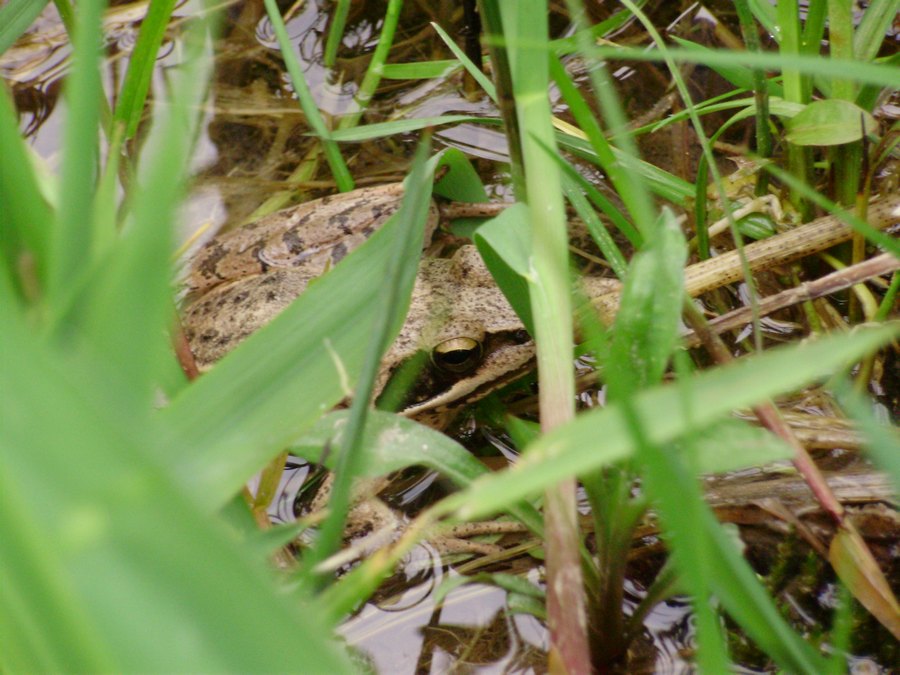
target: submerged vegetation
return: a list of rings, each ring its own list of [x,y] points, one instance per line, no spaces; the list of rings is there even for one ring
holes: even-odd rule
[[[0,11],[0,201],[2,207],[0,474],[0,662],[5,671],[354,671],[358,656],[336,637],[342,623],[379,591],[414,547],[484,519],[502,526],[437,589],[435,603],[469,581],[504,589],[509,613],[529,614],[547,626],[546,660],[563,673],[627,667],[655,605],[676,594],[689,599],[694,623],[687,659],[712,674],[744,666],[807,673],[842,672],[856,653],[890,662],[900,634],[895,560],[877,536],[896,537],[896,515],[884,490],[873,497],[885,524],[871,539],[816,465],[862,453],[898,489],[896,301],[900,247],[890,231],[899,224],[896,0],[874,0],[862,11],[849,2],[737,1],[674,18],[662,2],[602,3],[480,0],[481,44],[471,12],[428,17],[396,0],[360,15],[342,0],[332,10],[234,2],[225,10],[151,1],[137,18],[99,0],[9,1]],[[298,201],[401,177],[407,186],[397,215],[267,325],[198,377],[176,319],[179,291],[180,203],[217,182],[234,226]],[[468,203],[503,198],[511,207],[487,223],[457,222],[431,248],[471,238],[535,344],[537,405],[533,374],[483,396],[449,435],[371,405],[381,362],[409,306],[432,195]],[[416,513],[390,542],[361,560],[341,549],[354,480],[424,466],[456,487]],[[312,520],[269,526],[265,515],[289,454],[335,469],[328,512],[299,554],[293,545]],[[41,158],[34,141],[50,112],[29,105],[29,67],[68,47],[59,152]],[[815,526],[781,493],[719,499],[704,477],[778,463],[782,474],[792,462]],[[744,533],[747,556],[727,520],[736,507],[760,509],[793,533],[767,549]],[[516,448],[517,462],[491,472],[461,444],[476,445],[473,418],[495,447]],[[834,613],[814,620],[790,592],[817,587]],[[667,548],[638,576],[634,544],[641,540]],[[860,620],[885,639],[875,647],[852,641]],[[598,271],[623,283],[599,293],[588,279]],[[195,171],[204,144],[216,146],[216,158]],[[121,47],[126,24],[138,32],[132,49]],[[586,386],[571,365],[591,365]],[[244,487],[260,473],[255,497]],[[352,393],[349,410],[333,410]]]

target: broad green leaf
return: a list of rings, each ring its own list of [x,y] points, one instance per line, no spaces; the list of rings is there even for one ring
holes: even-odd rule
[[[434,186],[434,193],[450,200],[471,203],[481,203],[489,201],[489,197],[479,176],[463,152],[456,148],[447,148],[441,152],[438,170],[448,168],[449,172],[440,178]]]
[[[72,285],[82,278],[85,267],[91,259],[93,202],[98,170],[100,103],[103,95],[99,71],[100,39],[100,20],[105,3],[100,0],[88,0],[79,4],[73,40],[73,71],[63,84],[67,113],[65,124],[60,182],[66,187],[61,194],[49,248],[47,291],[46,299],[54,312],[64,308]]]
[[[827,99],[812,102],[787,122],[787,140],[795,145],[806,146],[828,146],[844,144],[859,140],[864,136],[877,131],[878,125],[871,114],[849,101],[838,99]]]
[[[782,460],[790,460],[793,456],[793,450],[785,441],[767,430],[738,419],[723,419],[692,435],[687,450],[692,456],[692,466],[702,467],[703,473],[721,473],[759,466]]]
[[[645,430],[651,443],[666,443],[691,430],[702,429],[735,409],[752,405],[765,398],[796,389],[825,376],[876,348],[900,334],[900,324],[894,322],[879,327],[858,329],[852,333],[825,337],[815,341],[779,348],[698,374],[690,383],[692,419],[684,418],[684,389],[678,384],[664,385],[642,392],[633,398],[640,419],[652,420]],[[569,424],[542,437],[527,449],[521,462],[509,470],[477,481],[470,489],[447,500],[444,510],[455,510],[458,519],[480,518],[498,511],[508,501],[528,498],[567,476],[585,474],[630,456],[634,446],[620,407],[614,404],[603,409],[586,412]]]
[[[672,352],[678,342],[679,322],[684,291],[684,265],[688,254],[683,235],[671,211],[664,208],[660,218],[661,222],[650,231],[656,233],[633,258],[626,278],[613,328],[606,374],[611,394],[617,397],[628,396],[638,390],[657,383],[661,380]]]
[[[495,280],[529,332],[533,332],[533,320],[527,280],[531,239],[527,206],[521,203],[515,203],[498,216],[485,223],[475,231],[474,241],[478,250]]]

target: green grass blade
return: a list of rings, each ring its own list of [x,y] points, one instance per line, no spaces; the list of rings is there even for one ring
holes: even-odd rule
[[[431,25],[454,55],[463,65],[468,73],[475,79],[489,97],[496,102],[497,98],[496,88],[487,76],[468,58],[463,50],[459,48],[445,30],[435,23]]]
[[[173,226],[177,204],[183,196],[197,116],[207,89],[195,86],[197,81],[207,81],[212,55],[201,51],[209,46],[203,22],[197,22],[186,37],[185,61],[174,76],[173,98],[152,131],[141,157],[140,175],[134,190],[132,221],[95,268],[84,293],[78,295],[63,324],[67,331],[78,330],[80,339],[104,357],[108,365],[128,380],[138,400],[149,403],[171,353],[165,332],[159,328],[171,322],[171,259],[174,248]]]
[[[887,33],[900,10],[900,0],[875,0],[866,7],[862,18],[855,30],[852,38],[853,42],[853,52],[857,60],[865,62],[870,61],[878,54]]]
[[[642,208],[645,197],[642,187],[638,188],[632,176],[618,161],[598,122],[581,94],[557,58],[550,58],[550,72],[579,127],[587,136],[588,141],[599,159],[600,165],[623,200],[634,222],[641,222],[640,218],[649,217],[649,212]],[[639,245],[641,239],[631,222],[625,225],[620,223],[620,229],[634,244]]]
[[[755,86],[754,70],[741,64],[711,65],[712,69],[737,88],[749,91],[754,90]],[[716,51],[704,45],[672,35],[673,41],[687,50],[693,50],[699,52],[712,52]],[[768,94],[774,96],[783,96],[783,87],[781,83],[772,79],[765,79],[765,88]],[[700,103],[697,107],[699,113],[705,106]],[[668,117],[664,122],[671,123]],[[687,116],[683,111],[680,116]]]
[[[694,195],[694,185],[687,181],[618,149],[613,150],[617,159],[628,171],[632,172],[646,184],[650,191],[663,199],[677,205],[686,205]],[[557,132],[556,138],[558,145],[579,157],[601,167],[601,162],[596,153],[587,141]]]
[[[895,491],[900,494],[900,450],[894,428],[876,419],[871,401],[856,391],[845,381],[839,381],[836,390],[838,399],[850,418],[856,421],[866,440],[866,449],[876,464],[891,477]]]
[[[823,658],[790,629],[759,582],[754,572],[742,557],[732,538],[728,537],[716,521],[713,515],[707,510],[698,525],[706,531],[707,541],[711,543],[716,564],[711,571],[710,585],[728,613],[744,628],[753,640],[788,672],[806,673],[810,675],[825,672],[826,664]],[[694,522],[690,526],[697,527],[699,522]]]
[[[340,191],[348,191],[353,189],[354,183],[351,175],[342,157],[337,143],[331,138],[331,134],[320,113],[304,76],[302,68],[295,53],[279,10],[274,0],[264,0],[267,12],[280,47],[283,58],[302,109],[310,127],[320,139],[328,163]]]
[[[462,65],[455,58],[454,59],[440,60],[418,62],[387,64],[383,64],[381,76],[385,79],[400,80],[435,79],[446,77]]]
[[[350,0],[337,0],[333,11],[331,15],[331,20],[325,50],[323,61],[326,66],[330,68],[334,67],[336,60],[336,56],[342,40],[351,3]]]
[[[858,233],[874,244],[878,245],[895,256],[900,258],[900,240],[885,233],[873,227],[864,220],[860,219],[853,211],[844,210],[837,204],[774,164],[766,164],[763,168],[815,205],[836,216],[852,227]],[[900,213],[895,209],[893,215],[900,217]]]
[[[149,3],[147,13],[142,22],[137,41],[130,57],[128,67],[114,113],[114,122],[124,125],[126,140],[134,137],[140,122],[156,62],[156,58],[176,0],[162,0]]]
[[[623,412],[628,419],[631,435],[635,439],[637,462],[641,467],[647,496],[656,504],[671,549],[671,561],[680,575],[681,584],[687,589],[692,599],[697,633],[697,665],[702,672],[723,673],[732,671],[720,624],[711,606],[709,581],[715,561],[706,555],[710,549],[705,532],[694,524],[701,521],[707,508],[703,501],[699,486],[675,453],[664,451],[661,446],[649,442],[646,438],[643,425],[646,420],[637,417],[632,398],[626,397],[623,401]]]
[[[478,478],[489,473],[485,465],[468,450],[445,434],[396,414],[373,409],[368,416],[365,429],[366,441],[359,474],[366,477],[376,477],[415,466],[421,466],[438,472],[459,487],[466,487]],[[342,443],[349,412],[339,409],[324,416],[292,442],[289,448],[289,452],[314,463],[321,463],[331,469],[336,465],[335,453],[327,451],[331,444]],[[526,506],[514,506],[508,510],[537,533],[542,531],[540,517],[534,507]]]
[[[28,28],[41,13],[47,4],[47,0],[10,0],[0,10],[0,54],[4,53]]]
[[[356,126],[372,99],[381,81],[383,68],[391,48],[399,19],[403,0],[389,0],[376,47],[373,53],[368,67],[355,97],[355,101],[359,107],[356,111],[344,116],[338,123],[338,129],[348,129]]]
[[[400,416],[380,411],[371,411],[364,431],[367,436],[364,475],[376,476],[416,465],[435,470],[461,487],[468,486],[474,480],[488,473],[484,465],[467,450],[445,435]],[[333,622],[339,621],[373,593],[381,581],[393,571],[393,566],[380,555],[365,561],[323,593],[322,599]],[[347,417],[347,411],[336,411],[326,416],[292,445],[290,450],[311,461],[328,461],[327,453],[323,454],[323,448],[332,442],[338,442]],[[507,511],[538,536],[543,532],[540,514],[529,503],[510,505]]]
[[[798,70],[791,65],[791,59],[801,53],[801,33],[799,9],[797,0],[783,0],[776,5],[776,12],[778,24],[778,38],[780,54],[785,60],[782,69],[783,82],[786,100],[797,103],[807,103],[809,94]]]
[[[790,67],[799,72],[809,75],[819,75],[827,77],[839,71],[847,78],[858,82],[892,88],[897,86],[897,72],[896,67],[879,63],[866,63],[855,60],[837,59],[826,59],[801,54],[791,55],[782,55],[764,52],[752,53],[721,50],[711,50],[700,52],[689,49],[669,48],[666,54],[677,63],[699,63],[710,67],[717,66],[741,65],[752,68],[781,71],[785,67]],[[641,49],[626,47],[610,47],[600,46],[591,48],[589,54],[600,59],[615,59],[643,61],[661,61],[664,57],[656,51],[648,52]]]
[[[421,130],[430,127],[466,122],[497,124],[497,121],[492,119],[466,115],[443,115],[435,117],[395,120],[389,122],[375,123],[363,126],[337,130],[330,135],[332,139],[339,142],[358,142]]]
[[[525,195],[531,229],[531,241],[527,279],[535,334],[536,356],[540,386],[539,397],[541,429],[548,432],[574,418],[574,375],[571,367],[573,336],[571,290],[568,267],[568,239],[560,174],[555,163],[548,159],[546,148],[555,149],[555,133],[547,92],[549,85],[548,4],[539,0],[522,0],[515,3],[496,3],[500,11],[512,85],[511,91],[498,88],[499,97],[507,99],[511,96],[520,133],[518,140],[510,136],[509,143],[520,143]],[[590,648],[587,633],[587,599],[582,580],[582,564],[579,556],[580,536],[576,523],[575,478],[571,476],[545,491],[544,518],[547,542],[547,612],[551,643],[561,668],[575,672],[586,672],[590,662]]]
[[[15,295],[22,299],[34,300],[46,286],[48,249],[53,219],[53,212],[41,193],[29,156],[29,150],[19,134],[17,119],[11,98],[5,86],[0,88],[0,147],[4,148],[0,155],[0,203],[4,204],[0,216],[0,246],[4,263],[4,271],[13,287],[17,287],[19,291]],[[32,283],[15,273],[24,271],[22,264],[31,261],[33,276]]]
[[[620,9],[608,18],[598,23],[582,29],[579,33],[551,41],[550,46],[553,52],[559,56],[577,52],[585,42],[593,43],[599,38],[603,38],[624,26],[634,16],[628,9]],[[639,0],[635,5],[642,7],[647,4],[647,0]]]
[[[563,187],[566,198],[587,227],[594,241],[608,262],[617,277],[624,278],[627,268],[627,262],[614,240],[607,230],[605,225],[590,206],[582,191],[578,189],[576,181],[564,174],[563,179]],[[618,213],[611,203],[606,200],[614,213]],[[560,156],[559,160],[564,161]]]
[[[616,227],[635,247],[639,247],[643,240],[640,234],[621,212],[616,205],[563,157],[558,154],[552,154],[552,159],[558,164],[563,176],[563,184],[569,198],[569,193],[579,192],[582,199],[586,198],[605,214]],[[624,277],[624,256],[613,243],[612,247],[607,245],[613,258],[619,258],[620,270]],[[607,251],[601,245],[601,250],[607,255]],[[585,218],[585,214],[579,212],[580,217]],[[612,264],[616,265],[612,258],[608,258]]]
[[[749,4],[754,16],[769,34],[776,40],[780,39],[780,35],[777,26],[776,9],[774,5],[766,0],[749,0]]]
[[[100,21],[105,3],[100,0],[87,0],[79,5],[74,40],[73,69],[64,86],[67,112],[64,136],[63,161],[60,176],[61,185],[66,186],[62,192],[56,222],[50,243],[46,303],[55,310],[67,295],[69,285],[81,277],[86,264],[91,261],[93,218],[93,203],[98,167],[99,138],[98,133],[100,101],[103,94],[99,76],[100,60]]]
[[[600,155],[601,166],[610,171],[618,194],[625,204],[635,227],[644,237],[652,234],[648,230],[656,220],[656,210],[642,181],[637,178],[623,160],[619,162],[611,161],[604,147],[606,143],[597,136],[598,126],[584,106],[575,103],[580,98],[576,88],[566,87],[570,91],[567,100],[579,117],[579,124],[584,124],[583,129]],[[628,127],[624,111],[618,98],[614,95],[615,87],[605,67],[588,68],[588,73],[597,102],[606,125],[613,136],[619,134],[614,152],[620,159],[635,160],[639,157],[638,149],[632,137],[624,132]],[[580,55],[588,62],[592,61],[591,50],[593,43],[582,30],[577,32]],[[577,26],[584,25],[586,14],[581,0],[569,0],[570,11]],[[628,12],[634,16],[641,10],[634,3],[622,2]]]
[[[2,381],[15,383],[15,392],[6,387],[0,400],[0,456],[3,466],[0,522],[24,537],[5,536],[1,558],[5,589],[0,598],[4,625],[15,619],[39,623],[43,643],[33,639],[16,647],[15,664],[64,664],[62,670],[145,672],[287,671],[301,663],[314,672],[350,672],[348,659],[332,641],[314,606],[300,606],[276,591],[263,565],[251,565],[241,543],[198,510],[198,500],[185,494],[181,477],[160,469],[161,448],[173,437],[157,424],[149,407],[135,408],[117,378],[106,377],[101,363],[88,353],[59,355],[31,332],[17,312],[1,312],[0,329],[5,344],[0,353]],[[22,637],[30,628],[24,624],[15,634]],[[0,656],[7,671],[7,649]],[[215,574],[210,573],[209,560],[215,560]]]

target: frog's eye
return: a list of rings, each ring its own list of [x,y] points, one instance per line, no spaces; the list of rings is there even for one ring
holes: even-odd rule
[[[474,339],[466,337],[460,337],[447,340],[434,347],[431,357],[434,364],[442,370],[455,373],[465,373],[471,371],[480,363],[482,355],[482,346],[480,342]]]

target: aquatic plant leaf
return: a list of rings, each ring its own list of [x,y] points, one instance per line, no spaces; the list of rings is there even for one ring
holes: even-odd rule
[[[651,237],[642,249],[632,259],[622,292],[619,311],[616,315],[606,370],[606,378],[614,398],[628,396],[661,380],[673,349],[678,341],[679,321],[684,293],[684,266],[687,255],[686,243],[671,211],[664,208],[656,227],[646,230]]]
[[[437,168],[438,173],[446,168],[450,170],[436,182],[433,189],[434,194],[456,201],[470,203],[481,203],[488,202],[489,198],[481,179],[464,153],[459,149],[450,147],[445,149],[441,152]]]
[[[828,99],[812,102],[787,122],[787,140],[795,145],[806,146],[828,146],[844,144],[859,140],[865,135],[876,132],[878,125],[872,115],[849,101],[838,99]]]

